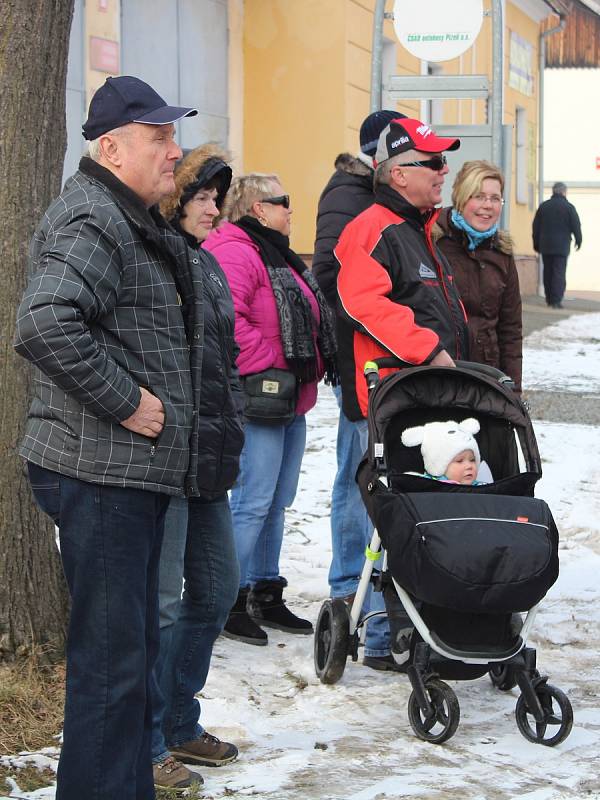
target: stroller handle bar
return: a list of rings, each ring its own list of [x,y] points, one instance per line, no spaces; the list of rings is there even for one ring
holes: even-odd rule
[[[393,356],[384,356],[365,363],[363,371],[369,392],[378,383],[379,377],[379,369],[386,368],[397,368],[399,369],[416,366],[410,363],[410,365],[398,358]],[[459,360],[455,362],[456,367],[480,373],[494,379],[509,389],[514,388],[514,382],[511,377],[507,375],[497,368],[484,364],[473,362]]]

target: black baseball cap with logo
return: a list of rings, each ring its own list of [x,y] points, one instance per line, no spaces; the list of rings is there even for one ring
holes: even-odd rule
[[[82,127],[82,134],[86,140],[94,140],[106,132],[133,122],[154,125],[160,125],[172,123],[184,117],[197,115],[197,109],[192,108],[169,106],[163,98],[150,86],[139,78],[132,76],[108,77],[104,84],[94,94],[90,103],[87,120]]]
[[[374,161],[378,164],[403,152],[410,150],[415,150],[427,153],[440,153],[446,150],[457,150],[460,146],[460,138],[438,137],[429,125],[413,118],[399,118],[391,121],[382,131],[380,135]]]

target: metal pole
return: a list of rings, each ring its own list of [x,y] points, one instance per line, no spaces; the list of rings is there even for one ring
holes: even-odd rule
[[[371,80],[370,113],[381,109],[382,95],[382,61],[383,39],[383,28],[385,16],[385,4],[386,0],[376,0],[374,12],[373,23],[372,57],[371,68]]]
[[[538,206],[543,202],[544,196],[544,165],[543,161],[544,155],[544,82],[546,47],[545,41],[548,36],[564,29],[566,22],[565,17],[561,15],[559,25],[541,33],[539,39],[539,68],[538,91]],[[543,264],[541,254],[538,257],[538,294],[544,295],[543,282]]]
[[[503,76],[503,63],[504,59],[503,44],[503,7],[502,0],[492,0],[492,83],[491,106],[491,130],[492,134],[491,149],[492,162],[498,166],[504,171],[504,167],[502,155],[503,94],[504,85]]]

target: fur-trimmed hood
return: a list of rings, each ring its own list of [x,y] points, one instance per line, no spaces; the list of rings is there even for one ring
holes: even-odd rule
[[[451,236],[459,239],[463,236],[462,232],[456,229],[451,223],[450,216],[452,209],[451,207],[445,207],[441,211],[431,233],[433,241],[436,242],[444,236]],[[513,240],[508,231],[503,230],[499,230],[492,239],[490,246],[502,253],[509,256],[513,254],[514,248]]]
[[[336,169],[351,175],[373,176],[373,169],[371,168],[357,157],[345,152],[339,154],[335,160],[334,165]]]
[[[216,143],[206,143],[188,152],[176,167],[174,175],[176,188],[174,192],[163,199],[160,204],[160,211],[167,220],[172,220],[178,210],[182,196],[188,186],[196,181],[198,175],[207,162],[214,159],[223,161],[226,165],[230,165],[232,158],[231,154]]]

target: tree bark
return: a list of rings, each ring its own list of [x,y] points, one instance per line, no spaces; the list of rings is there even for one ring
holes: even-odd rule
[[[29,241],[38,220],[60,188],[66,141],[65,100],[69,37],[74,0],[11,0],[3,5],[0,20],[0,246],[2,261],[3,290],[0,294],[0,508],[0,660],[12,660],[36,650],[46,660],[54,660],[63,653],[67,614],[67,592],[52,524],[35,506],[22,462],[17,452],[29,403],[31,378],[28,364],[13,352],[15,314],[28,278],[27,258]]]

